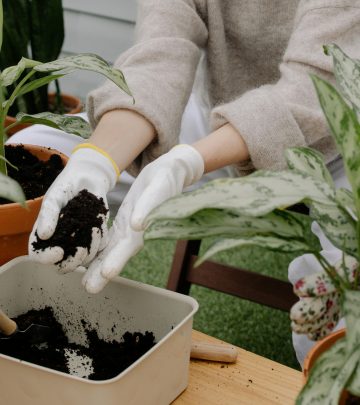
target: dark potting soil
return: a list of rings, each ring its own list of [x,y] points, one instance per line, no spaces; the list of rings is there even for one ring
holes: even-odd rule
[[[132,364],[155,345],[155,339],[152,332],[147,332],[143,333],[137,332],[132,333],[126,332],[123,336],[121,342],[113,341],[108,342],[99,338],[96,330],[88,328],[86,322],[82,321],[88,340],[88,347],[69,342],[63,327],[55,318],[52,310],[49,306],[39,310],[31,310],[24,314],[14,318],[18,325],[20,331],[33,324],[48,326],[52,329],[51,335],[44,344],[36,345],[31,345],[24,335],[20,340],[15,338],[4,341],[0,340],[0,352],[6,355],[62,372],[69,373],[69,368],[67,362],[66,349],[72,350],[78,355],[92,360],[93,373],[87,378],[91,380],[104,380],[112,378],[116,376]]]
[[[47,161],[40,160],[26,149],[21,144],[16,146],[10,145],[5,145],[5,155],[7,159],[15,168],[10,165],[7,165],[9,176],[17,181],[21,186],[27,199],[33,199],[44,195],[57,176],[62,170],[64,166],[60,156],[56,154],[51,156]],[[12,203],[13,202],[2,198],[0,200],[0,204]]]
[[[44,250],[49,247],[60,246],[64,251],[64,255],[61,261],[75,255],[77,247],[84,247],[90,250],[92,235],[92,228],[98,228],[100,233],[103,220],[99,215],[101,214],[106,215],[108,210],[105,206],[103,199],[96,196],[84,189],[77,196],[70,200],[66,206],[60,212],[58,224],[52,237],[46,240],[42,240],[36,235],[37,239],[32,244],[35,250]]]

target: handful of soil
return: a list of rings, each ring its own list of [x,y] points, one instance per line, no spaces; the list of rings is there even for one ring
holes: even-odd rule
[[[33,199],[44,195],[57,176],[62,170],[64,166],[60,156],[56,154],[52,155],[46,162],[39,159],[26,149],[20,144],[18,145],[5,145],[5,153],[7,160],[16,167],[7,164],[8,175],[20,184],[24,192],[27,199]],[[13,202],[1,197],[0,204],[7,204]]]
[[[32,345],[24,341],[20,346],[16,339],[12,340],[0,341],[0,353],[59,371],[70,374],[68,355],[69,351],[76,354],[79,358],[91,359],[93,372],[86,378],[93,380],[105,380],[115,377],[132,364],[155,345],[155,339],[152,332],[147,332],[143,333],[137,332],[132,333],[126,332],[123,336],[121,342],[114,341],[106,341],[99,338],[96,330],[88,328],[85,321],[82,322],[84,328],[88,339],[88,347],[69,342],[62,325],[55,319],[52,308],[46,306],[44,309],[36,310],[31,310],[24,314],[14,318],[21,331],[33,323],[51,327],[54,332],[49,340],[43,344],[37,345]]]
[[[103,199],[97,197],[85,189],[76,196],[68,202],[68,203],[60,212],[58,223],[54,233],[51,238],[44,240],[40,239],[36,233],[36,240],[31,244],[35,250],[44,250],[49,247],[60,246],[64,251],[64,255],[62,260],[55,264],[59,264],[71,256],[75,256],[78,247],[84,247],[90,252],[92,237],[92,228],[98,228],[102,233],[103,216],[106,216],[108,210],[105,206]]]

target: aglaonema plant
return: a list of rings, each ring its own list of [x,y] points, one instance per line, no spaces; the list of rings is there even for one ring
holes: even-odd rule
[[[100,73],[113,82],[122,90],[131,95],[123,74],[120,70],[110,67],[107,62],[97,55],[86,53],[63,58],[47,63],[43,63],[23,57],[16,66],[11,66],[3,70],[0,75],[0,197],[16,202],[25,203],[25,197],[19,184],[7,176],[7,163],[5,152],[5,140],[7,131],[11,128],[22,123],[41,124],[55,128],[86,138],[90,137],[91,129],[88,123],[80,117],[63,115],[46,112],[31,115],[19,112],[16,117],[16,122],[4,128],[5,119],[11,106],[13,105],[17,98],[59,79],[65,75],[78,70],[85,70]],[[1,0],[0,2],[0,50],[3,37],[2,32],[3,12]],[[13,91],[5,99],[6,90],[16,83]],[[42,74],[40,78],[34,78],[38,72]]]
[[[332,44],[324,47],[327,54],[333,57],[335,75],[339,92],[329,83],[316,76],[312,77],[321,105],[344,163],[345,171],[352,189],[336,188],[321,154],[313,149],[304,147],[291,148],[286,151],[287,170],[277,172],[259,171],[244,178],[215,180],[195,191],[177,196],[165,202],[148,215],[145,239],[171,238],[176,239],[200,239],[211,236],[217,236],[217,240],[198,258],[197,265],[224,250],[248,246],[257,246],[279,252],[313,254],[323,270],[300,279],[293,288],[300,298],[290,312],[294,332],[307,334],[310,339],[317,340],[331,332],[341,316],[345,317],[347,328],[346,336],[339,340],[316,361],[308,380],[297,399],[297,404],[337,404],[344,388],[356,396],[360,396],[360,293],[359,289],[360,229],[360,125],[358,119],[360,111],[360,62],[349,58],[337,45]],[[342,251],[342,259],[334,264],[329,262],[323,254],[319,245],[309,240],[308,235],[313,219],[317,222],[321,229],[334,246]],[[310,209],[310,217],[302,216],[285,208],[300,202],[305,203]]]

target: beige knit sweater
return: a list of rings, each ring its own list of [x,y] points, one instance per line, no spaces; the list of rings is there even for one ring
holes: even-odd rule
[[[209,81],[208,85],[210,98],[213,108],[211,114],[211,125],[214,130],[229,122],[237,129],[244,139],[250,152],[251,163],[239,165],[239,175],[247,173],[249,168],[281,169],[285,165],[283,154],[287,147],[308,145],[316,148],[325,154],[327,161],[331,161],[336,155],[335,148],[309,76],[310,71],[332,81],[332,59],[323,53],[322,45],[335,42],[351,57],[360,58],[360,0],[140,0],[138,5],[137,36],[136,44],[118,58],[115,65],[123,71],[136,101],[133,106],[131,99],[109,82],[89,94],[87,105],[90,119],[93,127],[105,112],[119,108],[134,109],[147,118],[156,127],[158,138],[136,160],[129,170],[134,175],[145,165],[168,150],[177,143],[182,115],[193,85],[195,73],[202,48],[206,50]]]

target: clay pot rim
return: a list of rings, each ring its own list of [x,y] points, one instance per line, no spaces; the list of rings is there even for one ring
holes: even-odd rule
[[[303,372],[305,379],[307,379],[311,368],[313,364],[316,360],[325,350],[320,350],[324,345],[327,347],[331,345],[340,338],[346,334],[346,327],[339,330],[334,332],[333,332],[316,343],[309,351],[306,356],[304,360],[303,368]]]

